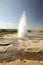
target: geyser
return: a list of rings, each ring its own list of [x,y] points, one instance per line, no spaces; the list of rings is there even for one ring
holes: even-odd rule
[[[24,10],[23,13],[21,16],[19,25],[18,30],[18,36],[21,37],[26,37],[27,36],[27,32],[26,21],[26,14]]]

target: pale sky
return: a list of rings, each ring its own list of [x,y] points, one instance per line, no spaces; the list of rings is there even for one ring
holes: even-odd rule
[[[20,18],[24,10],[26,12],[27,20],[27,28],[30,29],[36,29],[43,30],[43,0],[0,0],[0,29],[13,29],[18,28],[18,25],[20,21]]]

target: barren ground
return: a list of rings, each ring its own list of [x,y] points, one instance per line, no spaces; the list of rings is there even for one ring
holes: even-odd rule
[[[43,65],[43,38],[19,38],[15,35],[17,34],[7,34],[1,35],[0,33],[0,44],[11,44],[7,46],[4,46],[0,45],[0,65]]]

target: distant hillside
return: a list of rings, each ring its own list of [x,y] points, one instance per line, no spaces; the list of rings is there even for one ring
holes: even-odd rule
[[[16,29],[0,29],[0,33],[17,33],[19,31]],[[43,30],[28,30],[28,32],[34,32],[43,33]]]
[[[17,29],[0,29],[0,33],[16,33],[17,31]]]

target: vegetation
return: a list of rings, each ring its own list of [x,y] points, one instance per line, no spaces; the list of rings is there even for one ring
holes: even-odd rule
[[[28,30],[28,32],[32,32],[32,30]]]
[[[17,33],[19,31],[16,29],[0,29],[0,33]],[[36,30],[28,30],[28,32],[34,32]],[[39,32],[43,33],[43,30],[39,31]]]
[[[17,33],[17,29],[0,29],[0,33]]]

